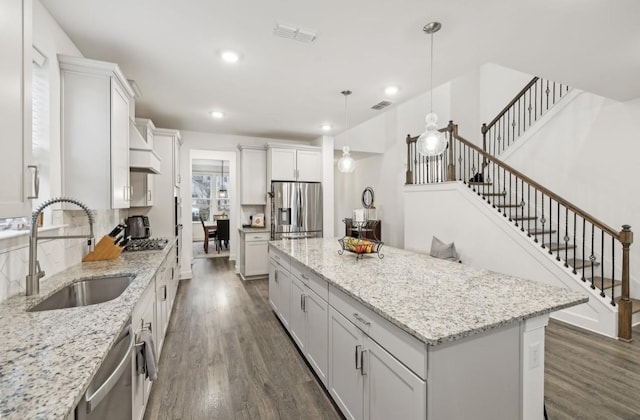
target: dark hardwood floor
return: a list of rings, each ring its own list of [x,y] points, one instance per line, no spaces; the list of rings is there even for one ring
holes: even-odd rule
[[[195,259],[193,269],[193,279],[181,282],[159,366],[160,374],[152,390],[144,419],[337,419],[341,418],[269,307],[268,300],[268,284],[266,280],[243,282],[234,272],[233,264],[226,258]],[[545,372],[545,401],[550,420],[615,419],[640,420],[640,327],[633,328],[636,341],[629,344],[602,337],[556,321],[551,321],[546,333]]]
[[[262,280],[243,282],[234,272],[234,265],[224,258],[194,260],[193,279],[181,281],[159,365],[159,377],[153,386],[144,419],[340,419],[341,417],[282,327],[268,304],[268,281]]]

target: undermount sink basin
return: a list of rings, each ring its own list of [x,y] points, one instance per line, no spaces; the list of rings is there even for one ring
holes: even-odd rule
[[[136,275],[120,275],[116,276],[91,278],[82,279],[66,286],[36,305],[29,309],[28,312],[32,312],[52,310],[91,305],[106,302],[114,299],[121,295],[131,283],[134,279]]]

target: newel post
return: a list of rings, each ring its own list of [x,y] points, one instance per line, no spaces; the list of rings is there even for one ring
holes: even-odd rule
[[[454,122],[450,120],[447,128],[448,128],[447,132],[449,137],[448,155],[448,159],[449,163],[447,169],[447,181],[455,181],[455,172],[454,147],[453,143],[454,141],[454,126],[455,128]]]
[[[618,324],[618,338],[623,341],[628,342],[632,341],[632,303],[630,299],[630,271],[629,250],[630,246],[633,241],[633,234],[630,225],[623,225],[622,230],[619,234],[619,239],[623,246],[622,275],[622,288],[621,297],[618,302],[618,311],[619,315]]]
[[[411,136],[408,134],[406,138],[407,150],[407,161],[406,176],[405,185],[412,184],[413,184],[413,174],[411,162],[411,155],[410,151],[411,145]]]

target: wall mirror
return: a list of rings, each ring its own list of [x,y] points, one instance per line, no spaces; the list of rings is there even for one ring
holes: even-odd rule
[[[363,190],[362,195],[362,203],[363,207],[367,209],[371,209],[375,208],[374,205],[374,192],[372,188],[371,187],[367,187]]]

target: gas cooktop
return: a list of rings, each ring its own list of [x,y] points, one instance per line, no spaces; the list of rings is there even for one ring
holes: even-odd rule
[[[147,238],[143,239],[132,239],[129,241],[124,249],[125,252],[141,251],[156,250],[161,250],[165,248],[169,241],[168,239],[156,238]]]

